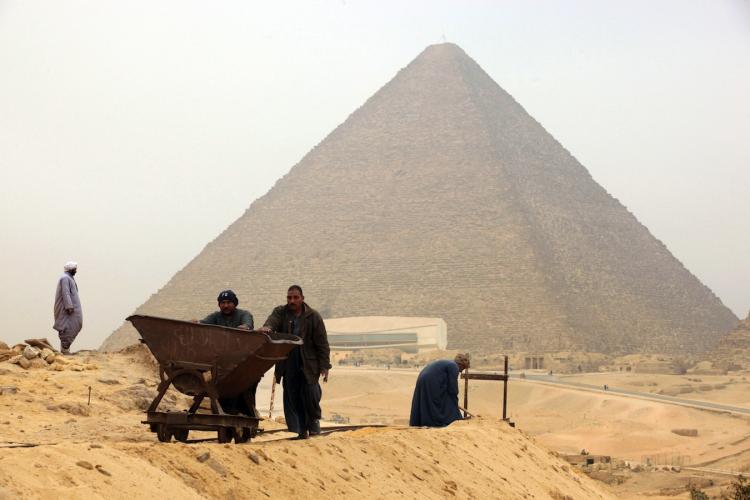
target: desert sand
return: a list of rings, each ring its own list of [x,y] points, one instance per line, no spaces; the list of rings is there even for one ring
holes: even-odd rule
[[[119,353],[81,352],[64,371],[24,368],[0,362],[0,387],[14,387],[0,396],[0,498],[95,498],[152,497],[165,492],[187,498],[315,498],[333,494],[356,498],[450,498],[687,498],[687,484],[698,484],[708,492],[718,493],[733,477],[715,471],[746,471],[750,469],[748,441],[750,418],[613,395],[513,380],[509,384],[509,415],[517,428],[500,421],[501,382],[472,381],[469,387],[469,410],[480,416],[442,429],[406,428],[413,385],[419,370],[378,367],[333,367],[329,383],[323,385],[323,410],[325,419],[360,424],[387,424],[383,427],[335,433],[303,441],[291,441],[287,432],[262,435],[247,444],[222,445],[213,441],[161,444],[142,422],[143,410],[154,396],[157,379],[155,365],[141,348]],[[747,404],[743,376],[709,377],[628,374],[580,374],[570,379],[651,392],[684,386],[712,384],[716,389],[680,394],[740,405]],[[610,455],[614,463],[585,473],[563,460],[565,454],[578,454],[583,448],[593,455]],[[265,376],[258,391],[258,409],[268,417],[271,377]],[[281,390],[277,388],[275,418],[262,422],[265,430],[281,429]],[[186,396],[169,391],[166,406],[178,410],[186,407]],[[675,435],[674,429],[695,429],[697,436]],[[191,438],[213,438],[213,433],[192,433]]]
[[[613,498],[604,486],[581,473],[528,436],[491,416],[458,422],[444,429],[410,428],[396,425],[330,434],[303,441],[288,441],[288,433],[269,434],[242,445],[209,442],[160,444],[141,422],[143,409],[155,392],[156,370],[138,350],[124,354],[81,353],[70,360],[81,370],[26,369],[7,363],[0,364],[0,385],[4,387],[0,400],[0,498],[142,498],[168,495],[180,498],[317,498],[338,495],[350,498],[576,498]],[[342,370],[326,387],[325,412],[358,410],[357,393],[368,393],[384,403],[390,401],[388,388],[402,381],[367,375],[366,379],[383,381],[363,391],[360,376],[349,376]],[[269,376],[259,394],[261,410],[267,402]],[[177,394],[169,398],[172,407],[179,408],[186,398]],[[403,383],[410,386],[414,373],[403,374]],[[265,421],[264,429],[281,427],[275,421]],[[191,437],[213,437],[210,433],[191,433]],[[360,420],[373,411],[362,407]]]

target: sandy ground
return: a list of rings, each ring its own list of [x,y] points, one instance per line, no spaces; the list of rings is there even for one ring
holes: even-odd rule
[[[702,484],[715,483],[715,487],[705,487],[706,491],[716,493],[731,480],[730,476],[711,474],[688,469],[694,467],[743,472],[750,471],[750,418],[607,394],[576,390],[513,380],[509,383],[508,416],[524,431],[546,448],[565,454],[576,454],[585,448],[590,454],[608,455],[620,461],[680,466],[680,473],[657,471],[633,474],[629,470],[613,472],[622,483],[609,485],[610,491],[622,498],[673,498],[677,495],[685,496],[688,483]],[[349,417],[354,422],[406,423],[417,371],[340,367],[333,372],[329,383],[324,387],[325,411]],[[706,377],[666,375],[592,374],[570,377],[575,381],[656,393],[677,387],[713,385],[725,387],[678,394],[682,397],[743,406],[747,400],[747,384],[742,376]],[[471,381],[469,388],[469,410],[488,418],[498,418],[501,413],[502,383],[490,381]],[[692,437],[675,434],[674,429],[695,429],[698,436]],[[463,380],[459,400],[463,402]]]
[[[531,498],[575,499],[614,498],[606,486],[585,476],[519,429],[514,429],[490,415],[454,424],[444,429],[418,429],[395,426],[331,434],[304,441],[288,441],[285,433],[272,434],[243,445],[209,442],[160,444],[141,422],[143,409],[155,392],[156,370],[137,355],[82,353],[74,358],[84,371],[27,369],[0,362],[0,384],[3,388],[0,403],[0,498],[152,498],[167,495],[178,498],[318,498],[336,495],[351,498]],[[394,416],[407,414],[403,401],[409,399],[415,373],[339,371],[334,372],[325,389],[324,414],[340,413],[356,420],[394,420]],[[270,394],[270,377],[266,377],[259,392],[259,408],[265,408]],[[182,408],[186,398],[179,394],[169,397],[171,407]],[[269,430],[280,425],[267,420],[262,426]],[[211,437],[210,433],[191,433],[191,437]]]

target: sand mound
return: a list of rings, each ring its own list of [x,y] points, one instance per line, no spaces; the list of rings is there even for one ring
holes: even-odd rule
[[[43,370],[29,371],[10,363],[2,383],[16,389],[0,394],[0,498],[87,498],[160,497],[166,492],[178,498],[307,498],[334,495],[349,498],[448,498],[611,498],[601,485],[576,471],[521,432],[493,418],[458,422],[444,429],[372,428],[321,436],[307,441],[288,441],[283,434],[271,434],[244,445],[222,445],[212,442],[162,444],[142,423],[141,403],[150,397],[156,382],[155,370],[133,361],[132,354],[86,353],[81,361],[99,363],[100,370],[79,372]],[[265,429],[273,428],[273,422],[263,422]],[[17,447],[19,443],[35,445],[31,447]]]

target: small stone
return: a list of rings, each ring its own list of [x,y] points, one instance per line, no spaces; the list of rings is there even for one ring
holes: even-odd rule
[[[29,369],[31,366],[31,361],[27,358],[22,356],[18,361],[19,366],[20,366],[25,369]]]
[[[57,357],[57,355],[53,354],[52,355],[45,357],[44,360],[49,364],[53,364],[55,361]]]
[[[43,348],[41,351],[41,357],[45,359],[49,357],[54,355],[54,352],[48,348]]]
[[[226,476],[227,474],[227,469],[220,463],[214,459],[209,459],[206,463],[209,467],[222,476]]]
[[[63,356],[56,356],[55,362],[60,364],[65,365],[69,364],[69,361]]]
[[[17,344],[12,347],[12,350],[19,354],[22,354],[26,346],[26,344]]]
[[[73,371],[80,372],[85,370],[85,368],[79,365],[71,365],[70,368]]]
[[[45,360],[39,357],[37,357],[30,360],[30,367],[33,368],[47,368],[48,364]]]
[[[22,355],[18,354],[18,355],[11,357],[8,361],[9,363],[14,364],[19,364],[20,360],[24,357]]]
[[[23,351],[23,356],[28,359],[30,360],[39,356],[40,352],[37,348],[30,346],[26,346]]]
[[[95,467],[97,471],[106,476],[111,476],[111,473],[106,470],[100,465],[97,464]]]
[[[18,388],[14,386],[0,386],[0,395],[6,395],[15,394],[18,392]]]
[[[102,445],[94,443],[93,443],[88,447],[91,449],[98,449],[102,448]]]
[[[98,370],[98,365],[91,363],[85,365],[85,370]]]
[[[108,385],[115,385],[120,384],[120,381],[116,379],[111,379],[101,378],[97,380],[100,383]]]
[[[207,461],[210,457],[210,452],[208,451],[204,451],[206,452],[201,453],[198,455],[196,457],[197,460],[202,463]]]
[[[85,469],[91,470],[94,469],[94,466],[90,463],[86,461],[81,460],[81,461],[76,462],[76,466],[77,465]]]
[[[0,350],[10,350],[10,347],[5,342],[1,341],[0,342]]]
[[[257,453],[251,451],[247,454],[251,461],[252,461],[257,465],[261,464],[260,463],[260,459]]]
[[[258,449],[257,451],[258,455],[267,461],[272,462],[273,462],[273,460],[267,452],[262,449]]]
[[[65,368],[62,363],[56,362],[52,365],[52,368],[56,371],[64,371],[65,369]]]

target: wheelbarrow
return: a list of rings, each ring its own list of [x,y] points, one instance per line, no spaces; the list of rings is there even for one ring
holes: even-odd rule
[[[142,342],[148,347],[158,362],[160,382],[157,389],[157,394],[147,410],[147,418],[141,423],[148,424],[160,442],[170,442],[172,437],[181,442],[187,442],[189,430],[216,431],[219,443],[227,443],[234,439],[235,443],[246,442],[257,434],[260,417],[255,409],[254,390],[263,375],[279,361],[284,360],[294,347],[303,344],[299,337],[284,333],[252,331],[142,315],[132,315],[127,318],[140,333]],[[189,409],[179,412],[157,412],[159,404],[170,386],[182,393],[193,397],[193,402]],[[220,398],[242,398],[253,414],[229,414],[221,407]],[[201,412],[201,404],[206,397],[210,400],[210,413]]]

